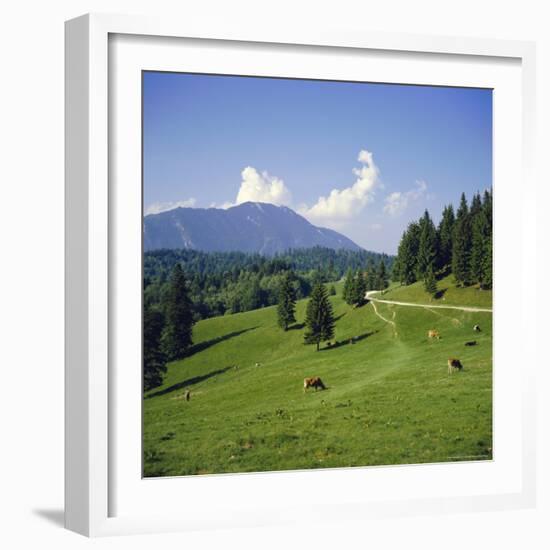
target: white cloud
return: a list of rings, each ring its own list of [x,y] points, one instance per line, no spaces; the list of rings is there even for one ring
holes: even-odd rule
[[[361,212],[364,207],[373,200],[376,188],[381,186],[378,168],[373,160],[373,154],[366,150],[360,150],[357,160],[363,165],[352,170],[357,179],[352,186],[342,189],[333,189],[328,196],[321,196],[311,208],[300,208],[300,213],[307,217],[310,221],[330,226],[337,226],[349,220]]]
[[[211,208],[226,209],[230,208],[236,205],[235,204],[235,203],[228,201],[225,202],[220,204],[219,204],[215,202],[212,202],[209,207]]]
[[[248,166],[242,172],[242,181],[237,196],[235,204],[239,204],[250,201],[253,202],[263,202],[278,205],[289,205],[292,199],[291,194],[282,179],[269,175],[266,171],[258,172],[255,168]]]
[[[427,185],[425,181],[421,180],[418,180],[414,183],[416,184],[416,188],[408,192],[413,201],[414,200],[418,200],[420,198],[426,193],[427,189]]]
[[[404,192],[399,191],[390,193],[385,199],[384,212],[392,216],[397,216],[404,212],[411,202],[417,201],[425,195],[427,190],[427,184],[421,180],[416,180],[414,189]]]
[[[196,198],[190,198],[182,201],[168,202],[156,202],[149,205],[145,210],[145,215],[156,214],[167,211],[172,210],[179,207],[194,207],[196,203]]]
[[[387,196],[385,200],[385,204],[383,210],[392,216],[396,216],[401,213],[406,209],[407,203],[407,199],[405,194],[401,192],[393,192]]]

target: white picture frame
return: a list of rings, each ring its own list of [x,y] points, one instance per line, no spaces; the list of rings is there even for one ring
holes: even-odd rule
[[[497,415],[495,422],[508,424],[511,432],[506,449],[494,462],[503,465],[494,482],[507,477],[512,483],[473,491],[465,485],[448,494],[418,488],[428,474],[434,486],[445,483],[455,465],[431,465],[415,471],[413,466],[368,469],[369,486],[378,496],[369,498],[343,491],[356,485],[360,468],[310,472],[270,473],[254,476],[231,475],[195,477],[185,490],[196,491],[197,498],[182,501],[176,514],[156,513],[145,502],[175,498],[178,480],[148,480],[143,494],[132,493],[136,488],[120,482],[120,457],[114,456],[118,443],[117,402],[121,397],[121,383],[114,384],[113,367],[116,363],[113,309],[117,272],[130,264],[113,252],[122,235],[118,233],[124,213],[116,194],[126,192],[123,187],[112,188],[113,178],[119,177],[108,147],[120,121],[111,110],[117,71],[123,69],[110,58],[110,40],[114,37],[129,37],[136,44],[149,38],[207,41],[216,48],[243,47],[273,49],[276,63],[277,47],[285,49],[285,56],[299,56],[300,52],[370,52],[399,57],[398,64],[419,55],[442,66],[463,61],[478,63],[480,76],[486,66],[512,66],[517,85],[506,100],[515,103],[518,116],[506,150],[518,154],[510,162],[512,174],[504,174],[498,167],[506,161],[504,145],[495,159],[495,178],[502,179],[502,193],[496,192],[496,214],[519,196],[523,213],[517,233],[506,234],[506,224],[495,224],[496,241],[514,239],[525,263],[534,261],[535,251],[529,237],[535,229],[536,184],[533,180],[535,65],[535,48],[533,43],[480,39],[388,34],[366,31],[360,33],[304,30],[300,32],[255,28],[246,32],[206,29],[188,22],[118,15],[88,15],[66,22],[66,467],[65,516],[67,529],[90,536],[271,524],[300,520],[320,521],[327,518],[359,520],[365,517],[529,507],[535,503],[535,351],[522,348],[521,371],[512,364],[522,344],[503,337],[499,340],[508,346],[494,351],[507,377],[508,390],[500,393],[510,399],[509,418]],[[305,489],[292,505],[285,505],[284,490],[277,500],[263,497],[276,486],[282,489],[299,485]],[[493,480],[490,472],[476,467],[469,472],[467,465],[460,465],[465,478]],[[381,496],[393,478],[410,485],[410,491]],[[535,305],[516,304],[523,331]],[[232,495],[207,515],[208,499],[215,493]],[[505,282],[495,288],[495,319],[506,317],[505,308],[499,309],[497,297]],[[508,189],[513,175],[522,180],[514,198]],[[495,257],[505,263],[506,246],[496,244]],[[165,41],[158,53],[168,63],[170,44]],[[467,85],[467,78],[457,75],[447,85]],[[505,128],[504,117],[496,118],[495,137]],[[137,503],[120,511],[116,500]],[[127,493],[125,499],[113,498],[114,488]],[[149,45],[137,44],[137,52],[144,57]],[[233,56],[238,67],[245,57],[237,51]],[[133,64],[136,56],[127,50],[124,59]],[[323,475],[324,496],[315,491]],[[128,402],[139,403],[142,395],[131,395]],[[513,336],[504,322],[501,334]],[[502,97],[507,86],[503,75]],[[147,59],[149,69],[156,58]],[[428,83],[424,75],[417,84]],[[201,65],[200,54],[193,63]],[[201,509],[200,494],[206,501]]]

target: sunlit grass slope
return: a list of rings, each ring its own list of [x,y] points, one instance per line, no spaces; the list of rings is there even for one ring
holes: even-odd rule
[[[383,299],[424,304],[467,306],[477,306],[483,308],[492,308],[492,292],[489,290],[480,290],[478,286],[472,286],[464,288],[457,288],[453,276],[451,275],[437,281],[438,295],[434,299],[429,293],[425,292],[422,281],[406,286],[401,286],[397,284],[393,284],[378,298]]]
[[[491,314],[414,308],[377,304],[379,314],[395,323],[395,328],[374,314],[372,303],[353,310],[337,296],[331,298],[337,320],[335,338],[341,345],[316,352],[314,346],[303,346],[303,329],[299,326],[285,333],[277,327],[275,307],[201,321],[194,328],[195,347],[189,357],[171,364],[163,385],[144,396],[144,475],[149,476],[175,475],[471,460],[492,458],[492,401]],[[329,388],[325,391],[303,393],[303,377],[319,375]],[[465,371],[447,375],[447,357],[459,357]],[[453,302],[472,304],[470,289],[452,291]],[[439,329],[442,339],[429,342],[426,336],[428,329]],[[306,300],[297,303],[297,320],[303,322]],[[473,333],[473,324],[481,325],[482,333]],[[186,389],[191,392],[190,402],[183,399]],[[470,340],[476,340],[476,346],[464,346]]]

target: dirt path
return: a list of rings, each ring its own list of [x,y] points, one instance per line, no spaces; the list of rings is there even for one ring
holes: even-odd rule
[[[375,301],[371,300],[370,304],[371,303],[373,307],[375,314],[380,318],[387,323],[392,325],[393,328],[394,336],[397,336],[396,323],[392,320],[390,320],[381,315],[378,311],[376,307]],[[395,313],[394,311],[394,315],[395,317]]]
[[[409,303],[405,302],[378,299],[373,297],[373,294],[379,293],[381,291],[368,291],[366,294],[366,298],[372,302],[376,313],[376,307],[374,306],[374,302],[410,307],[418,307],[428,309],[450,309],[468,312],[483,312],[492,313],[492,309],[469,306],[456,306],[424,304]],[[380,318],[381,316],[377,313]]]

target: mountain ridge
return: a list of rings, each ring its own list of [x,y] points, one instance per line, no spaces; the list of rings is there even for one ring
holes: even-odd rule
[[[179,207],[172,210],[145,216],[143,225],[144,237],[143,242],[145,251],[155,250],[164,248],[171,249],[179,248],[200,250],[208,252],[238,251],[271,255],[295,248],[307,248],[319,246],[335,249],[364,250],[360,246],[347,237],[331,229],[314,226],[302,216],[290,208],[261,202],[246,202],[226,209]]]

